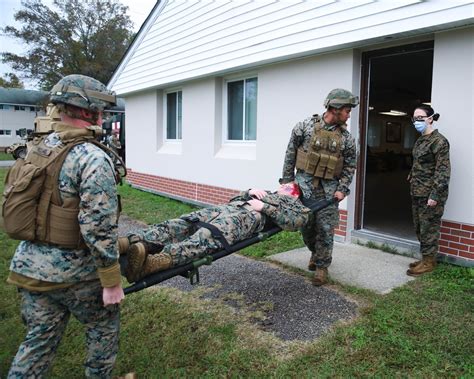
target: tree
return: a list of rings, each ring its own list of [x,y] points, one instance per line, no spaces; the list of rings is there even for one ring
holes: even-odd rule
[[[6,73],[8,74],[4,74],[3,78],[0,78],[0,87],[9,88],[24,88],[23,84],[17,76],[13,73]]]
[[[15,13],[15,20],[21,22],[22,26],[19,30],[13,26],[7,26],[2,30],[6,35],[22,40],[27,49],[25,56],[7,52],[1,53],[3,63],[9,63],[15,71],[22,72],[24,78],[38,80],[41,89],[49,90],[61,77],[71,74],[81,74],[93,77],[104,83],[108,82],[132,40],[132,22],[126,12],[129,8],[114,0],[54,0],[53,5],[57,10],[48,8],[39,0],[22,0],[22,9]]]

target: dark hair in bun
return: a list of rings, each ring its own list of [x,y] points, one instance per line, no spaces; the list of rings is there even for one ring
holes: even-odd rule
[[[429,117],[433,116],[432,117],[435,122],[436,121],[439,119],[440,115],[437,113],[435,113],[434,109],[430,106],[423,104],[421,105],[416,107],[415,110],[418,109],[425,111],[426,115]]]

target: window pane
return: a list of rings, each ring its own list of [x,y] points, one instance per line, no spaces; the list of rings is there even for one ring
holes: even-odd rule
[[[177,119],[176,115],[177,97],[177,93],[170,93],[168,94],[167,95],[167,129],[166,138],[169,139],[176,139],[176,123]]]
[[[256,131],[257,109],[257,78],[246,79],[245,94],[245,140],[256,140]]]
[[[177,124],[178,122],[177,129],[177,139],[182,139],[182,91],[178,91],[177,95],[178,97],[177,114],[178,112],[177,119]]]
[[[418,133],[415,128],[410,125],[405,125],[404,132],[404,142],[403,147],[406,149],[412,149],[416,140],[418,137]]]
[[[235,82],[228,82],[228,89],[227,93],[228,97],[227,104],[227,108],[228,140],[243,140],[243,93],[244,81],[237,81]]]
[[[371,122],[369,120],[367,138],[367,143],[369,147],[380,147],[381,141],[381,126],[379,123]]]

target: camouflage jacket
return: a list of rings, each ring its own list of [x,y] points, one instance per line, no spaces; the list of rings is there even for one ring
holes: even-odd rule
[[[78,217],[82,236],[87,246],[85,249],[67,249],[54,245],[45,244],[23,241],[18,245],[10,266],[11,274],[8,282],[27,288],[24,278],[31,278],[37,281],[49,283],[73,283],[95,279],[99,277],[103,286],[108,287],[120,284],[120,276],[117,241],[118,236],[117,213],[118,203],[113,165],[107,154],[97,146],[87,143],[83,143],[72,148],[65,160],[61,169],[58,183],[62,199],[70,197],[80,197]],[[52,133],[44,142],[52,147],[61,142],[56,133]]]
[[[292,131],[290,140],[286,151],[281,182],[284,183],[295,181],[299,184],[305,198],[310,198],[313,193],[313,176],[298,169],[295,176],[296,155],[298,148],[302,147],[306,153],[308,151],[315,124],[316,115],[296,124]],[[345,127],[341,127],[342,135],[341,147],[343,158],[343,167],[342,172],[339,178],[329,179],[319,179],[324,190],[327,200],[331,199],[336,191],[340,191],[347,196],[350,192],[349,187],[352,181],[356,166],[356,149],[354,139]],[[321,116],[321,125],[323,129],[330,131],[335,131],[338,125],[327,125]]]
[[[413,156],[413,165],[409,177],[411,195],[417,197],[427,197],[439,202],[443,203],[447,201],[450,175],[449,143],[445,137],[435,129],[431,134],[420,136],[415,143],[412,154]]]
[[[267,191],[267,195],[260,200],[264,203],[261,213],[270,219],[275,224],[284,230],[291,231],[296,231],[305,226],[311,216],[311,210],[303,205],[300,200],[291,196],[281,195]],[[231,200],[229,204],[235,204],[239,202],[246,202],[252,198],[246,190]]]

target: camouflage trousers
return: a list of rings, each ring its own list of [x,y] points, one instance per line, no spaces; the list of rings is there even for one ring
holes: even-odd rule
[[[329,267],[332,261],[332,254],[334,242],[334,231],[339,222],[339,218],[338,203],[332,204],[316,213],[311,220],[302,230],[302,236],[305,244],[311,252],[311,261],[315,263],[317,267],[324,268]],[[317,201],[325,200],[326,198],[325,194],[321,187],[314,190],[311,198]]]
[[[216,240],[208,229],[200,227],[193,223],[185,220],[195,218],[202,222],[206,222],[218,228],[230,245],[249,237],[263,228],[263,224],[262,217],[247,207],[236,206],[230,204],[216,207],[207,208],[182,216],[182,218],[169,220],[162,223],[153,225],[143,233],[142,238],[146,241],[159,244],[164,245],[162,252],[171,255],[174,266],[181,265],[224,248],[220,241]]]
[[[79,283],[67,288],[44,292],[34,292],[19,288],[22,297],[21,314],[28,331],[24,341],[20,346],[9,371],[8,378],[43,378],[53,360],[71,313],[86,327],[86,338],[87,356],[85,364],[85,377],[90,378],[110,378],[118,349],[119,327],[119,305],[104,307],[102,297],[102,288],[99,281]]]
[[[427,206],[428,197],[412,197],[412,213],[415,230],[418,239],[420,243],[420,253],[424,256],[436,256],[438,249],[438,245],[440,233],[441,218],[444,212],[444,204],[439,204],[433,207]]]

